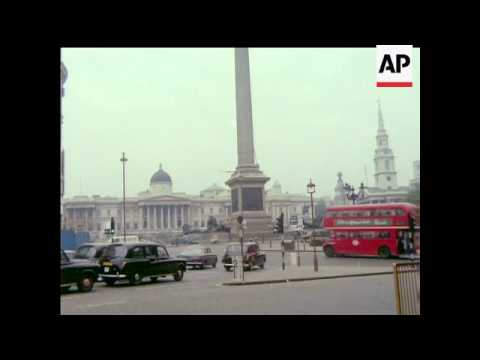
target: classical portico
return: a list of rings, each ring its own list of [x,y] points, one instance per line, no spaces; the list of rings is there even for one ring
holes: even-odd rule
[[[153,230],[156,232],[164,230],[164,231],[181,230],[184,224],[190,224],[191,202],[189,199],[171,195],[173,196],[157,196],[150,198],[145,198],[138,202],[139,213],[139,221],[143,230]]]

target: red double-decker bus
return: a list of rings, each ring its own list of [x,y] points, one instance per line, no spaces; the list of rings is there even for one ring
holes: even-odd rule
[[[323,248],[325,255],[329,257],[337,255],[375,255],[387,258],[392,255],[397,256],[411,252],[412,245],[418,254],[420,246],[419,239],[412,243],[412,229],[413,225],[419,232],[419,208],[413,204],[405,203],[390,203],[388,204],[374,204],[343,206],[334,206],[327,208],[326,214],[323,221],[324,228],[330,231],[330,239],[324,243]]]

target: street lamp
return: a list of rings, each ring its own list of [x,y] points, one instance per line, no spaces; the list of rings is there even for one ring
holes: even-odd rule
[[[126,219],[125,212],[125,162],[129,160],[125,157],[125,153],[122,153],[122,158],[119,160],[122,162],[123,168],[123,224],[124,242],[126,242],[126,230],[125,217]]]
[[[360,186],[360,190],[356,194],[355,192],[355,188],[349,184],[345,182],[344,189],[347,193],[346,195],[347,199],[352,201],[354,206],[355,205],[355,201],[360,198],[360,199],[364,199],[365,195],[364,190],[365,192],[365,187],[363,183],[363,181]]]
[[[314,214],[313,195],[314,192],[315,194],[315,186],[310,177],[310,181],[307,185],[307,191],[310,195],[311,199],[312,219],[312,229],[311,240],[313,244],[314,244],[314,271],[318,273],[318,260],[316,251],[316,247],[315,243],[313,243],[313,230]]]

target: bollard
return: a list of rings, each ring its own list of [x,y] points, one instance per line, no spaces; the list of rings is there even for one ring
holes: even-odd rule
[[[318,272],[318,260],[316,250],[316,246],[314,246],[314,271],[317,272]]]
[[[285,270],[285,260],[284,258],[285,254],[283,248],[282,251],[282,270]]]

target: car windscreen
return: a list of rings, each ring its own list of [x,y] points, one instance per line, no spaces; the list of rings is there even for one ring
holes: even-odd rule
[[[203,254],[202,248],[196,247],[191,247],[193,248],[188,248],[183,251],[180,255],[189,256],[199,256]]]
[[[103,256],[110,258],[121,257],[125,257],[127,253],[127,247],[123,245],[114,245],[112,246],[108,246],[103,252]]]
[[[86,259],[94,257],[96,253],[96,248],[93,246],[84,246],[77,249],[74,256],[76,258],[81,258]]]

